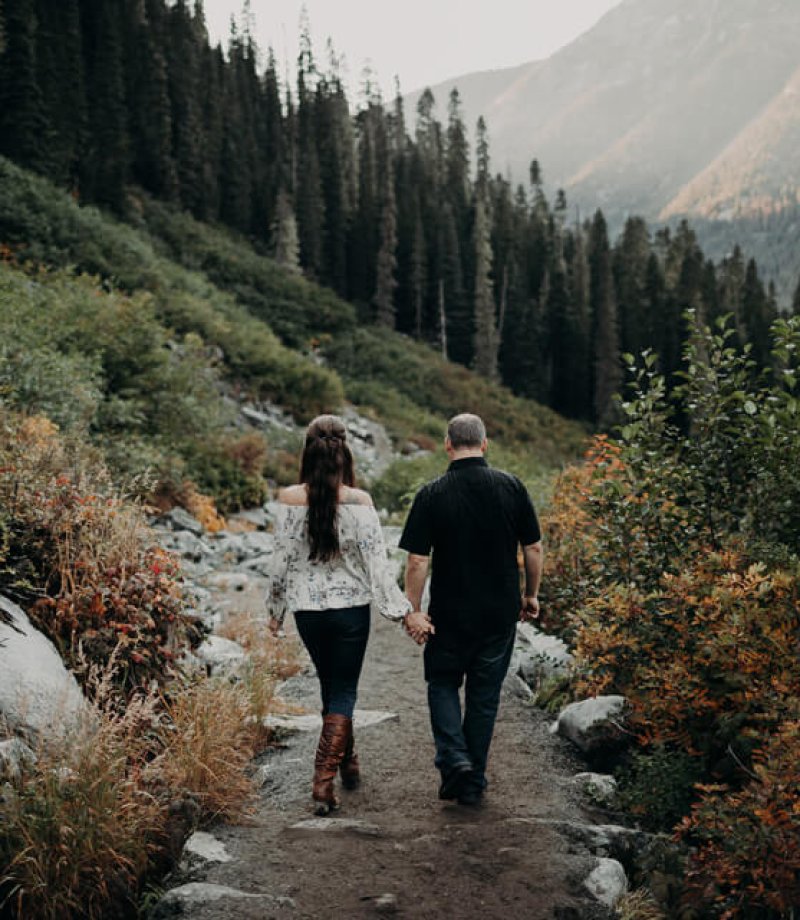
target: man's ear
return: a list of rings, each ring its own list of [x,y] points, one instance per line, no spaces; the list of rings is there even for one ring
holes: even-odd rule
[[[482,453],[486,453],[486,452],[488,448],[488,439],[484,438],[481,444],[481,449]]]

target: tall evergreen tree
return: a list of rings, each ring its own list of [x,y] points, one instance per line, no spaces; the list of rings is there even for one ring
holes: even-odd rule
[[[292,273],[300,273],[300,253],[296,219],[291,201],[287,192],[281,189],[276,202],[274,224],[271,234],[273,257],[277,263]]]
[[[4,15],[5,46],[0,62],[0,153],[31,169],[43,169],[47,163],[47,153],[45,146],[49,130],[45,117],[44,103],[37,78],[36,13],[34,0],[6,0]]]
[[[489,151],[485,121],[480,117],[477,127],[477,141],[476,145],[477,167],[473,231],[474,275],[473,295],[474,315],[473,366],[478,373],[490,379],[497,379],[499,346],[495,303],[492,279],[493,255],[491,243],[491,220],[489,194]]]
[[[621,371],[617,311],[606,222],[602,212],[598,210],[592,222],[589,239],[590,302],[593,319],[594,373],[594,387],[593,400],[595,421],[602,427],[607,427],[613,420],[613,397],[618,391],[621,380]]]
[[[393,170],[389,159],[383,175],[383,195],[381,219],[381,241],[377,259],[376,284],[374,299],[377,320],[380,325],[394,329],[396,313],[394,301],[394,293],[397,285],[395,276],[397,236],[396,231],[397,218]]]
[[[122,31],[124,21],[122,0],[82,0],[83,41],[87,60],[87,98],[89,102],[89,119],[90,141],[81,165],[81,191],[91,200],[121,212],[124,207],[124,188],[128,178],[129,158],[128,114],[125,86]]]

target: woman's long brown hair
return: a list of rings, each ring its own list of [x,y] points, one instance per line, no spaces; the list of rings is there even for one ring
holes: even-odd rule
[[[341,419],[332,415],[323,415],[314,419],[308,427],[301,462],[300,481],[307,486],[308,500],[308,535],[310,547],[309,560],[328,561],[338,556],[340,552],[337,524],[338,512],[338,492],[341,485],[353,487],[355,482],[352,452],[346,440],[347,434],[345,426]]]

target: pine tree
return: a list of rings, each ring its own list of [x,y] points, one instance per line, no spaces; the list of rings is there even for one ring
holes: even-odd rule
[[[323,270],[323,242],[325,218],[316,130],[316,110],[313,83],[317,80],[308,28],[305,26],[301,35],[301,50],[298,62],[297,91],[297,181],[295,197],[302,263],[305,271],[312,278],[320,278]]]
[[[428,271],[426,242],[419,205],[417,204],[415,211],[414,230],[411,254],[411,274],[410,278],[411,298],[413,314],[413,334],[418,339],[422,339],[424,310]]]
[[[792,308],[794,316],[800,316],[800,280],[799,280],[794,294]]]
[[[137,4],[129,28],[132,44],[132,52],[128,72],[128,96],[130,112],[134,176],[139,182],[156,196],[171,200],[178,194],[178,176],[172,153],[173,123],[165,49],[166,39],[166,24],[163,0],[146,0],[141,4]]]
[[[272,255],[276,262],[284,268],[293,273],[300,273],[300,255],[297,225],[292,204],[286,191],[280,190],[275,209],[275,219],[271,234],[272,244]]]
[[[80,17],[77,0],[37,0],[37,81],[41,91],[47,127],[46,148],[47,176],[62,185],[74,185],[77,180],[79,165],[87,130],[86,102]]]
[[[125,185],[128,177],[129,155],[128,116],[121,30],[124,22],[122,0],[82,0],[83,41],[87,64],[87,95],[89,110],[89,146],[81,164],[81,187],[86,198],[120,212],[124,209]]]
[[[742,295],[742,312],[748,340],[752,350],[751,354],[759,368],[771,365],[771,337],[770,330],[777,313],[774,302],[768,297],[760,278],[755,260],[750,259],[747,264]]]
[[[0,63],[0,152],[21,165],[34,169],[44,169],[47,163],[46,142],[50,128],[45,118],[44,103],[37,78],[36,31],[36,13],[34,0],[16,0],[12,3],[5,2],[5,47]]]
[[[396,229],[397,218],[393,170],[390,159],[384,172],[380,247],[377,260],[375,294],[373,300],[376,310],[376,317],[379,325],[394,329],[396,313],[394,301],[394,294],[397,284],[395,274],[397,264],[396,255],[397,238]]]
[[[201,77],[213,78],[212,74],[203,74],[203,62],[207,43],[202,22],[192,15],[186,0],[178,0],[169,10],[166,49],[168,68],[173,131],[172,149],[177,171],[181,204],[199,219],[218,216],[209,205],[209,171],[205,167],[206,158],[204,152],[206,141],[201,104],[207,91]],[[223,112],[222,100],[218,99],[220,119]],[[219,150],[224,128],[220,126]],[[212,164],[215,170],[221,165],[218,160]],[[214,174],[214,184],[221,178]]]
[[[613,421],[614,413],[613,397],[618,391],[621,380],[621,370],[617,313],[606,221],[602,213],[598,209],[592,222],[589,241],[590,299],[593,320],[594,376],[594,389],[593,400],[595,420],[600,427],[606,428]]]
[[[473,241],[475,260],[475,270],[473,296],[474,314],[473,367],[482,376],[495,380],[498,376],[498,352],[499,348],[495,304],[491,275],[492,265],[491,230],[487,190],[479,184],[476,195]]]

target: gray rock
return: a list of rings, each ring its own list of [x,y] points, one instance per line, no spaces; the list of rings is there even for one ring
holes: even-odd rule
[[[628,739],[624,729],[627,706],[626,698],[616,695],[593,698],[570,704],[562,710],[558,717],[557,730],[560,735],[570,740],[585,753],[594,753],[602,749],[617,747]]]
[[[529,685],[517,674],[509,671],[504,680],[503,688],[504,692],[512,697],[518,698],[527,701],[533,700],[534,694]]]
[[[227,852],[223,843],[207,832],[197,831],[185,842],[184,851],[190,856],[209,863],[226,863],[232,861],[232,857]]]
[[[184,559],[196,563],[200,563],[209,559],[213,554],[211,547],[197,536],[188,531],[177,531],[172,535],[170,548]]]
[[[212,675],[233,675],[237,673],[246,658],[246,653],[242,646],[235,642],[216,635],[211,635],[195,651],[196,657],[202,661]]]
[[[265,531],[268,527],[270,522],[270,518],[264,507],[259,507],[242,511],[231,517],[228,521],[240,521],[255,527],[259,531]]]
[[[245,533],[241,535],[242,550],[245,558],[248,558],[270,553],[274,550],[274,535],[261,531],[254,531]]]
[[[613,800],[617,787],[617,782],[614,777],[606,774],[585,772],[574,775],[571,782],[587,797],[592,801],[601,805],[607,805]]]
[[[531,686],[538,686],[546,678],[567,674],[572,664],[573,658],[566,645],[561,639],[546,634],[530,623],[518,623],[517,633],[510,671],[518,674]]]
[[[184,509],[180,507],[175,507],[170,511],[157,519],[157,523],[174,531],[187,531],[192,534],[199,537],[204,534],[204,529],[202,524],[188,512]]]
[[[584,882],[584,885],[597,900],[608,907],[614,907],[628,890],[628,881],[622,865],[614,859],[601,858],[597,860],[597,865]]]
[[[24,771],[33,767],[37,759],[33,750],[19,738],[12,738],[0,742],[0,780],[5,779],[9,780],[18,779]]]
[[[224,899],[256,899],[264,897],[263,895],[245,892],[226,886],[202,882],[191,882],[168,891],[160,901],[159,905],[173,905],[185,908],[199,907],[210,902],[214,902]]]
[[[374,899],[374,905],[377,911],[381,913],[388,914],[396,913],[399,907],[397,895],[390,893],[385,893]]]
[[[303,715],[269,716],[266,720],[266,727],[274,729],[281,729],[287,731],[319,731],[322,725],[322,717],[318,714],[305,714]],[[354,711],[353,722],[355,729],[364,729],[388,721],[396,721],[400,718],[397,713],[386,711],[358,710]]]
[[[319,817],[304,820],[289,826],[291,830],[328,833],[343,832],[372,837],[380,836],[382,832],[378,825],[355,819]]]
[[[587,851],[596,857],[610,857],[629,867],[638,867],[642,856],[650,850],[653,843],[657,838],[645,832],[617,825],[599,825],[558,821],[545,821],[581,851]]]
[[[273,553],[267,553],[247,560],[241,565],[245,570],[264,577],[268,577],[272,571]]]
[[[75,678],[64,665],[53,643],[33,626],[27,615],[13,602],[0,595],[0,606],[10,623],[0,622],[0,718],[10,731],[33,741],[39,738],[55,739],[75,730],[77,725],[89,726],[94,720],[94,715]]]

